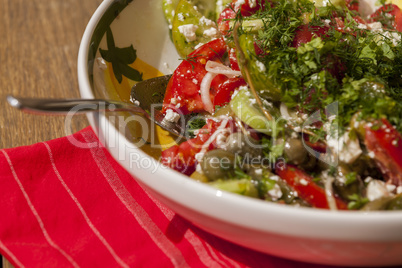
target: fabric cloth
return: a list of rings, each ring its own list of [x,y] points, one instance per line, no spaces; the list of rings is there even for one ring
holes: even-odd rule
[[[90,127],[71,136],[36,144],[29,146],[0,150],[0,195],[1,199],[0,214],[0,253],[17,267],[165,267],[322,267],[322,266],[296,262],[271,256],[236,245],[201,230],[163,205],[146,192],[128,172],[123,169],[102,146],[79,148],[71,144],[68,138],[73,138],[83,143],[89,144],[98,143],[98,139]]]

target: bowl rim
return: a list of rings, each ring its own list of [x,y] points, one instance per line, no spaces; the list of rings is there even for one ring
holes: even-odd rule
[[[143,176],[149,175],[149,170],[135,170],[129,169],[126,163],[120,161],[120,163],[131,175],[139,180],[144,184],[163,196],[195,212],[221,220],[229,224],[260,231],[307,238],[355,241],[402,241],[402,211],[381,211],[373,212],[351,211],[331,211],[322,209],[300,208],[272,203],[222,191],[189,179],[184,175],[176,171],[168,169],[158,169],[155,174],[156,179],[143,179]],[[83,35],[79,50],[77,67],[80,93],[82,98],[94,98],[93,90],[89,76],[88,63],[88,56],[91,38],[100,19],[114,1],[110,0],[104,0],[96,10],[88,24]],[[90,124],[99,137],[107,131],[110,136],[118,139],[119,146],[134,146],[101,114],[93,113],[87,115]],[[157,176],[163,176],[163,185],[175,185],[175,190],[185,191],[190,190],[194,199],[210,197],[215,201],[219,200],[211,210],[205,210],[205,206],[196,200],[190,200],[188,194],[174,195],[170,186],[166,191],[159,183]],[[264,222],[250,222],[247,217],[235,215],[227,211],[222,214],[223,211],[235,208],[239,212],[254,216]],[[137,147],[131,150],[152,161],[157,162]],[[287,224],[273,225],[265,223],[274,220]],[[112,156],[119,162],[115,152],[105,144]],[[288,230],[289,226],[298,226],[298,230]],[[400,230],[391,235],[390,230]],[[318,224],[324,230],[317,230]],[[339,233],[347,228],[347,233]],[[384,232],[374,232],[373,230],[379,231],[384,229]],[[287,221],[295,221],[292,225]]]

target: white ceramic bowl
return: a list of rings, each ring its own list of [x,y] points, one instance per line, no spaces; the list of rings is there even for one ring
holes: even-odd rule
[[[230,241],[263,252],[281,257],[309,262],[325,264],[355,266],[359,265],[366,266],[402,265],[402,212],[333,212],[325,210],[290,207],[253,199],[220,191],[194,181],[175,171],[167,169],[136,146],[127,131],[120,131],[102,114],[89,114],[89,121],[116,160],[126,169],[147,189],[170,208],[205,230]],[[97,63],[100,48],[107,49],[105,33],[109,25],[117,48],[132,46],[137,50],[138,61],[142,60],[152,67],[142,64],[132,66],[144,72],[144,77],[156,75],[155,68],[166,74],[171,72],[179,63],[179,57],[169,39],[168,30],[163,18],[160,0],[149,0],[119,1],[105,0],[99,7],[90,21],[83,37],[79,53],[78,64],[79,85],[82,98],[107,97],[121,99],[124,90],[130,90],[132,82],[124,79],[122,84],[117,84],[113,73],[107,65]],[[145,121],[136,117],[134,124],[134,130]],[[149,131],[143,130],[140,135],[151,135]]]

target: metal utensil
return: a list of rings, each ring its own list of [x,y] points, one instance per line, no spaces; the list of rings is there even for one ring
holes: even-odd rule
[[[145,116],[155,123],[174,135],[184,138],[185,132],[186,120],[183,115],[178,122],[173,122],[167,121],[161,111],[164,94],[171,75],[167,75],[146,80],[138,83],[133,86],[131,92],[131,96],[134,103],[111,100],[97,99],[46,99],[18,97],[7,95],[7,102],[13,107],[21,110],[27,112],[42,114],[58,114],[65,115],[70,113],[79,114],[98,111],[126,111]]]

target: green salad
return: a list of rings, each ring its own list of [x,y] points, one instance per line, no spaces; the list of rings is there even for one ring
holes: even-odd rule
[[[374,14],[360,14],[358,0],[317,1],[301,0],[253,0],[216,1],[206,0],[163,0],[162,3],[172,40],[183,60],[173,74],[164,96],[163,111],[167,121],[175,122],[189,118],[186,134],[189,139],[162,152],[162,163],[194,179],[208,184],[219,189],[275,203],[335,210],[402,210],[402,91],[402,12],[396,4],[379,3]]]

